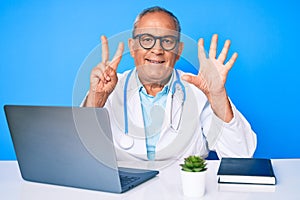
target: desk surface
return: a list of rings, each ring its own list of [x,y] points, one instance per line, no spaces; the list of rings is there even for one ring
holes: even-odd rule
[[[66,199],[78,200],[101,199],[144,199],[190,199],[182,195],[180,173],[180,169],[177,162],[161,170],[159,175],[155,178],[123,194],[116,194],[87,190],[52,185],[36,183],[25,181],[21,178],[17,162],[15,161],[0,161],[0,193],[1,199],[17,200],[22,199],[28,200]],[[300,176],[300,159],[274,159],[272,161],[275,173],[278,181],[276,186],[264,186],[242,185],[221,185],[217,183],[217,178],[216,174],[219,165],[219,161],[208,161],[208,169],[206,183],[206,190],[205,195],[202,199],[208,200],[225,199],[231,200],[236,199],[240,200],[247,199],[267,199],[271,200],[276,199],[300,200],[300,194],[299,184]]]

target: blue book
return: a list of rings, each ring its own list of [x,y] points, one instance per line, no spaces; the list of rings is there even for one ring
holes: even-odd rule
[[[255,184],[259,184],[276,185],[276,178],[273,169],[272,164],[270,159],[258,158],[222,158],[217,174],[219,183],[232,183]]]

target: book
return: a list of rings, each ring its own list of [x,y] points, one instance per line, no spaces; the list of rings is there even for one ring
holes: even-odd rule
[[[257,184],[276,185],[276,178],[273,169],[272,164],[270,159],[260,158],[222,158],[220,164],[217,174],[219,183],[233,183],[238,184],[236,183],[249,184]]]
[[[238,184],[233,183],[227,184],[229,183],[219,183],[218,186],[218,191],[223,192],[246,192],[244,193],[256,192],[254,193],[261,192],[265,193],[270,192],[276,192],[276,185],[258,184],[242,184],[236,183]]]

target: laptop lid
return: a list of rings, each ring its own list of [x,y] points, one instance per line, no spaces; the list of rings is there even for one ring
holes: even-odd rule
[[[143,182],[155,176],[159,172],[155,171],[145,170],[130,171],[125,169],[126,176],[133,173],[139,177],[136,182],[123,187],[121,186],[120,178],[112,136],[108,112],[105,108],[68,107],[50,106],[26,106],[6,105],[4,107],[8,124],[13,142],[17,159],[23,179],[30,181],[95,190],[119,193],[126,191]]]

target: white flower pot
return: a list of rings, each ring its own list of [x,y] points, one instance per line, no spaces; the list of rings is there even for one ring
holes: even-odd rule
[[[205,183],[206,171],[202,172],[188,172],[181,170],[181,177],[183,193],[185,196],[192,197],[200,197],[204,195],[205,191]]]

